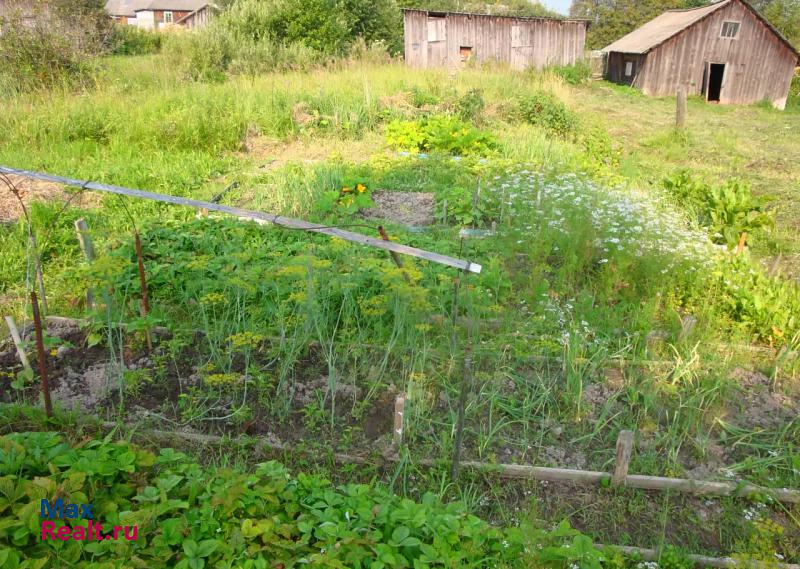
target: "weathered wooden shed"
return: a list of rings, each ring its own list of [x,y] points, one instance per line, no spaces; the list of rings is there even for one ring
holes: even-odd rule
[[[469,61],[483,62],[490,61],[509,62],[513,68],[522,69],[529,67],[541,68],[551,65],[567,65],[576,63],[583,57],[587,24],[587,20],[575,20],[503,16],[452,12],[438,12],[422,10],[404,10],[405,58],[407,65],[418,68],[444,66],[457,67]]]
[[[706,100],[726,104],[744,104],[766,101],[783,110],[785,106],[795,68],[800,60],[800,54],[775,28],[744,0],[722,0],[707,6],[690,9],[668,11],[604,48],[606,55],[605,75],[608,80],[640,88],[646,94],[654,96],[672,96],[683,86],[689,94],[703,94]]]

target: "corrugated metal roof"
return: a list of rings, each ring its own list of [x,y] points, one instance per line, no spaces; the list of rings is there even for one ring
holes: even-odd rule
[[[602,49],[603,52],[617,52],[637,54],[643,54],[717,10],[729,4],[731,0],[724,0],[704,7],[680,10],[670,10],[664,13]]]

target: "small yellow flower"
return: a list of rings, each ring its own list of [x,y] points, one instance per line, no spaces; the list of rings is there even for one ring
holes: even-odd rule
[[[57,354],[57,349],[51,349],[49,353],[50,353],[51,356],[55,357]]]
[[[360,183],[356,185],[356,190],[360,193],[364,193],[366,190],[366,186],[363,184]]]
[[[348,193],[352,192],[352,189],[349,187],[343,187],[341,191],[343,192],[341,193]]]

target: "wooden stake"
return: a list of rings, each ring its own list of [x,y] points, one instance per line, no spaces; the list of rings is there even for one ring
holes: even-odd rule
[[[628,430],[624,430],[619,433],[616,445],[616,461],[614,473],[611,480],[612,486],[620,486],[625,485],[627,477],[633,447],[634,433]]]
[[[404,269],[403,262],[399,254],[394,251],[390,251],[390,254],[396,265],[401,271],[407,283],[411,283],[410,278]],[[383,226],[378,226],[378,231],[383,241],[390,242],[390,239]]]
[[[685,126],[687,111],[687,95],[685,87],[678,87],[676,101],[677,99],[676,114],[676,128],[683,129]]]
[[[398,395],[395,400],[394,428],[393,435],[394,442],[396,447],[399,448],[402,443],[404,424],[404,414],[406,399],[405,395]]]
[[[22,364],[25,369],[31,369],[30,363],[25,352],[22,340],[15,322],[12,316],[6,316],[5,319],[8,327],[19,358]]]
[[[741,235],[735,251],[737,255],[738,254],[741,254],[745,248],[748,237],[748,233],[744,231]]]
[[[46,359],[43,336],[42,323],[37,295],[34,291],[30,291],[35,330],[38,358],[41,380],[41,388],[44,400],[46,414],[48,418],[52,417],[52,409],[47,371]]]
[[[80,218],[74,223],[79,242],[84,255],[87,261],[91,263],[95,258],[95,253],[91,236],[89,232],[88,224],[84,218]],[[91,287],[88,287],[86,294],[86,302],[88,310],[92,310],[94,305],[93,295],[93,291]]]

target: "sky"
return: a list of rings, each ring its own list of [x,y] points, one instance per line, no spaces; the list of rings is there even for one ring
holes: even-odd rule
[[[567,14],[572,0],[542,0],[542,3],[549,8],[563,14]]]

